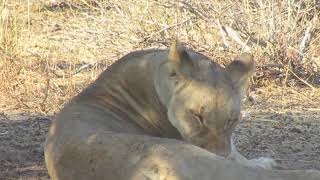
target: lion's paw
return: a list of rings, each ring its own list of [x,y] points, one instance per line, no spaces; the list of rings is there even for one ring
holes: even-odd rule
[[[278,165],[275,160],[274,160],[271,158],[263,157],[259,157],[261,158],[253,159],[249,160],[249,164],[247,164],[251,167],[259,167],[265,169],[273,169],[277,167],[278,167]]]

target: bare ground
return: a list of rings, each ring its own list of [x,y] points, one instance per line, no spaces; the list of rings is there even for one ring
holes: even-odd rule
[[[248,158],[253,158],[263,156],[269,156],[274,158],[281,165],[286,169],[306,169],[311,168],[320,170],[320,108],[319,93],[305,89],[300,89],[300,93],[293,89],[268,87],[260,89],[255,89],[251,94],[249,100],[245,104],[244,111],[244,119],[236,131],[236,142],[240,151]],[[7,108],[9,107],[2,106],[0,116],[0,179],[49,179],[46,171],[43,158],[43,146],[48,129],[53,117],[45,117],[38,115],[32,115]]]

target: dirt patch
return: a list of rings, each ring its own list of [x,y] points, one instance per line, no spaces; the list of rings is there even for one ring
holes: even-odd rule
[[[237,137],[236,142],[240,150],[246,157],[251,158],[262,156],[271,156],[281,165],[286,169],[320,169],[320,106],[319,95],[305,89],[300,89],[299,92],[293,89],[275,88],[265,88],[263,94],[257,94],[258,91],[253,92],[253,96],[256,96],[255,101],[250,103],[246,103],[244,120],[236,130]]]
[[[264,88],[253,91],[250,97],[251,101],[245,103],[243,120],[236,131],[236,143],[241,153],[250,158],[265,156],[273,157],[281,165],[287,169],[307,169],[311,168],[320,170],[320,108],[319,94],[308,90],[301,90],[302,94],[292,89],[276,88]],[[6,110],[0,114],[0,179],[49,179],[44,163],[43,154],[43,146],[48,129],[52,119],[51,117],[44,117]]]
[[[0,115],[0,161],[0,179],[49,179],[45,167],[44,163],[43,150],[43,146],[47,132],[49,126],[51,121],[49,118],[36,116],[32,116],[24,114],[5,114],[3,111]]]
[[[246,157],[251,158],[262,156],[271,156],[282,166],[286,169],[320,169],[320,139],[319,135],[320,131],[320,122],[308,119],[296,120],[289,118],[285,115],[278,115],[280,122],[276,123],[272,122],[257,122],[243,123],[237,132],[239,136],[237,143],[240,150]]]

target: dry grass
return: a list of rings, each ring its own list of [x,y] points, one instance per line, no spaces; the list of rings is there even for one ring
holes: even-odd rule
[[[117,59],[130,51],[147,48],[166,48],[173,36],[178,36],[181,41],[221,63],[228,63],[243,51],[251,51],[255,56],[259,66],[255,82],[257,86],[266,85],[275,81],[282,85],[294,86],[298,82],[312,86],[312,80],[318,77],[314,75],[319,73],[320,61],[320,25],[319,21],[320,11],[320,2],[315,0],[297,1],[268,1],[256,0],[220,1],[216,0],[194,1],[141,0],[137,1],[101,0],[46,1],[42,0],[1,0],[0,5],[0,89],[8,104],[14,104],[13,108],[19,108],[29,111],[35,111],[47,114],[57,111],[65,101],[78,92],[95,78],[100,72]]]

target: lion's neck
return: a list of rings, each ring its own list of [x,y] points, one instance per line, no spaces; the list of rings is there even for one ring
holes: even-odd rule
[[[130,121],[133,121],[141,127],[145,133],[156,136],[175,138],[180,138],[178,131],[169,123],[167,116],[166,107],[160,102],[159,97],[155,90],[153,77],[155,77],[155,72],[163,60],[153,56],[150,52],[149,54],[127,59],[125,57],[121,59],[102,74],[92,86],[96,86],[97,88],[93,95],[103,101],[108,110],[116,109],[118,110],[113,112],[116,113],[121,117],[125,118]],[[156,58],[158,59],[151,59]]]

